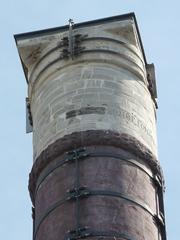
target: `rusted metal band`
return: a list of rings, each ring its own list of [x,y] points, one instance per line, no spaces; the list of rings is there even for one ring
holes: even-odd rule
[[[52,144],[48,146],[45,150],[43,150],[34,163],[29,178],[29,189],[32,201],[34,204],[34,192],[36,187],[36,183],[39,176],[44,168],[51,162],[68,151],[79,148],[89,146],[111,146],[119,148],[129,152],[135,156],[135,158],[139,157],[142,160],[146,162],[152,171],[154,175],[159,175],[163,180],[163,176],[161,168],[156,158],[148,148],[146,147],[139,141],[135,138],[127,134],[121,134],[117,132],[101,130],[87,130],[89,131],[76,132],[65,136],[59,139]]]
[[[68,192],[66,196],[61,199],[51,206],[40,219],[36,225],[35,223],[34,240],[40,227],[43,222],[49,215],[51,213],[63,204],[68,201],[73,200],[71,201],[87,197],[94,196],[100,196],[115,197],[120,198],[124,200],[132,203],[141,208],[145,211],[152,216],[153,220],[156,215],[150,208],[147,204],[141,202],[135,198],[119,192],[115,192],[110,190],[93,190],[83,187],[82,187],[78,189],[73,189]]]
[[[81,161],[81,160],[90,159],[93,157],[104,157],[105,159],[110,157],[113,159],[118,159],[119,161],[126,162],[136,167],[142,171],[149,176],[153,183],[155,183],[159,186],[157,187],[163,188],[161,179],[158,183],[157,176],[153,175],[150,171],[146,170],[148,169],[142,165],[136,160],[133,161],[122,156],[123,155],[112,153],[107,153],[99,152],[93,153],[87,150],[85,149],[87,148],[82,148],[80,149],[76,149],[77,153],[79,150],[79,154],[76,159],[75,159],[72,154],[70,158],[70,156],[68,153],[61,159],[57,161],[55,167],[54,165],[50,167],[48,166],[43,170],[37,181],[36,186],[35,192],[34,194],[34,198],[36,198],[36,195],[38,191],[39,187],[43,182],[52,172],[61,167],[65,164],[70,163],[70,164],[76,160]]]

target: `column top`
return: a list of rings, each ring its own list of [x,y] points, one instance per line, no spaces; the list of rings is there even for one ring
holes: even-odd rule
[[[54,36],[69,30],[69,25],[66,25],[58,27],[45,29],[36,31],[16,34],[14,36],[19,53],[19,54],[24,71],[25,76],[28,83],[28,81],[27,72],[25,68],[24,60],[22,57],[22,46],[25,47],[29,45],[29,40],[32,43],[37,45],[39,42],[43,42],[49,38],[49,40]],[[106,18],[98,19],[74,24],[72,29],[76,29],[89,27],[104,24],[116,22],[126,21],[127,20],[132,21],[134,29],[135,30],[137,35],[136,37],[139,44],[138,44],[143,56],[146,65],[147,63],[142,42],[137,23],[135,15],[133,12],[126,14],[108,17]],[[44,36],[45,37],[47,38],[45,40]]]

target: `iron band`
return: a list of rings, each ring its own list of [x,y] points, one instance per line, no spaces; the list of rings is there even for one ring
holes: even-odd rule
[[[135,166],[142,171],[148,175],[154,184],[158,185],[161,189],[163,186],[162,181],[160,176],[154,175],[143,166],[137,161],[133,161],[125,158],[121,155],[120,154],[104,153],[91,153],[86,150],[86,148],[79,148],[79,149],[69,152],[67,152],[66,156],[58,161],[57,161],[56,165],[50,168],[47,166],[43,172],[42,172],[37,181],[35,192],[35,197],[36,195],[40,185],[46,178],[49,175],[55,170],[65,164],[75,162],[76,158],[78,159],[76,160],[82,160],[89,159],[93,157],[102,157],[107,158],[109,157],[120,160],[121,161],[127,162]],[[77,155],[74,154],[77,153]]]
[[[35,238],[40,227],[40,226],[46,218],[51,213],[63,204],[68,201],[75,201],[78,199],[86,198],[92,196],[100,196],[115,197],[120,198],[133,204],[134,204],[139,207],[146,211],[146,212],[152,216],[154,222],[156,223],[154,220],[154,218],[159,219],[159,223],[163,221],[154,213],[153,212],[147,204],[143,203],[136,199],[130,196],[125,195],[125,194],[108,190],[92,190],[85,187],[79,187],[81,188],[69,190],[66,195],[66,196],[61,199],[51,206],[40,219],[35,225],[34,236],[34,240]]]

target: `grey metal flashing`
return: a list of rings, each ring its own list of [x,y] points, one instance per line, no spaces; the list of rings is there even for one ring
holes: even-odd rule
[[[54,33],[65,31],[68,31],[69,29],[69,25],[63,25],[65,26],[58,27],[35,31],[23,33],[13,35],[17,44],[18,39],[19,40],[27,39],[29,38],[33,38],[45,35],[50,35]],[[79,23],[73,25],[73,28],[76,29],[82,27],[88,27],[94,25],[109,22],[107,23],[111,22],[130,19],[134,19],[136,18],[134,13],[133,12],[125,14],[105,18],[88,21]],[[134,23],[137,24],[137,23],[138,22]]]
[[[133,17],[135,24],[136,28],[139,40],[141,49],[145,63],[146,66],[147,64],[147,62],[144,49],[141,37],[139,29],[137,22],[137,20],[135,15],[135,13]]]

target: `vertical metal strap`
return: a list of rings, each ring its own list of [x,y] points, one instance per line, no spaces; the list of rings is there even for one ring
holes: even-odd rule
[[[156,215],[160,214],[159,213],[159,209],[158,198],[158,187],[156,184],[155,188],[156,192],[155,193],[156,197],[155,195],[156,203]],[[160,227],[157,227],[158,235],[158,240],[161,240],[161,234],[159,228]]]
[[[80,189],[80,182],[79,165],[79,159],[80,159],[87,154],[83,153],[85,152],[85,148],[81,148],[67,153],[69,156],[69,158],[75,160],[75,174],[74,189],[70,190],[74,192],[76,201],[75,210],[75,215],[76,225],[75,230],[77,235],[78,235],[80,227],[79,218],[79,212],[80,204],[79,206]]]
[[[69,19],[69,51],[72,61],[74,57],[74,40],[73,31],[73,27],[74,23],[72,19]]]
[[[159,215],[161,219],[160,226],[159,225],[162,237],[163,240],[166,240],[167,239],[166,235],[165,220],[164,207],[163,192],[163,188],[158,187],[160,188],[158,189],[159,203]]]
[[[79,173],[79,165],[78,154],[76,150],[75,155],[76,160],[75,161],[76,167],[75,186],[76,192],[78,195],[79,185],[79,179],[80,181],[79,176],[80,178]],[[78,234],[78,230],[80,226],[79,225],[79,197],[77,197],[76,200],[76,231]]]
[[[156,215],[154,219],[154,220],[158,228],[158,240],[165,240],[167,239],[166,236],[165,222],[164,213],[164,204],[163,197],[164,187],[162,182],[159,176],[155,175],[154,177],[154,181],[156,192]]]

